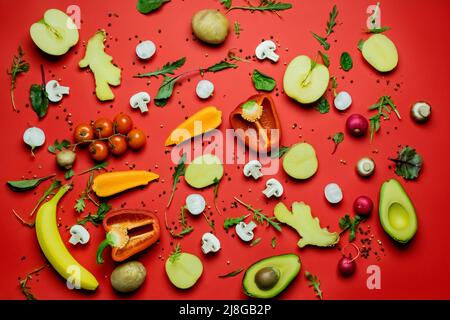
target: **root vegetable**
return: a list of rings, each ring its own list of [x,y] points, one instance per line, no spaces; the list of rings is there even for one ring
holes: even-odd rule
[[[361,197],[356,198],[353,204],[353,208],[355,213],[360,216],[364,217],[370,215],[373,209],[373,203],[372,201],[369,197],[365,196],[359,196]]]
[[[356,137],[364,136],[366,133],[368,129],[368,123],[367,119],[363,116],[359,114],[354,114],[350,116],[349,116],[346,122],[346,127],[349,133]]]
[[[137,261],[129,261],[131,262],[124,263],[115,268],[111,275],[111,284],[113,288],[119,292],[124,293],[128,293],[136,290],[142,285],[145,280],[147,274],[146,269],[143,264]]]
[[[356,264],[354,260],[349,258],[345,256],[344,256],[339,260],[338,265],[338,270],[341,275],[345,277],[348,277],[355,273],[356,268]]]
[[[210,44],[220,44],[224,42],[228,35],[229,31],[229,22],[225,16],[217,10],[210,9],[206,9],[197,12],[192,19],[192,28],[195,36],[204,42]]]
[[[45,134],[43,130],[39,128],[35,127],[31,127],[26,130],[25,131],[23,135],[23,141],[28,145],[31,147],[31,153],[34,158],[34,148],[42,146],[45,142]]]
[[[61,151],[56,155],[56,161],[59,166],[63,168],[68,170],[71,169],[76,159],[76,154],[73,150],[65,149]]]

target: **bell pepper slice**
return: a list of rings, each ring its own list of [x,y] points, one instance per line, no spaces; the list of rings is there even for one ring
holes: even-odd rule
[[[106,238],[100,245],[97,251],[97,263],[103,263],[102,254],[103,250],[108,246],[112,246],[111,256],[114,261],[120,262],[149,247],[159,239],[160,233],[160,226],[158,218],[152,213],[146,210],[135,209],[120,209],[112,211],[106,215],[103,221],[103,227],[107,233]]]
[[[241,139],[245,144],[246,146],[255,151],[269,151],[278,147],[281,136],[281,125],[273,98],[268,94],[259,94],[250,97],[239,105],[230,115],[230,123],[232,127],[236,132],[237,137]],[[251,134],[249,134],[248,130],[254,130],[257,134],[257,139],[251,139]]]

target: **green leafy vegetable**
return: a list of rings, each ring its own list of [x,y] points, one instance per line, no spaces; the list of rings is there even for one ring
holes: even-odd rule
[[[284,3],[273,1],[266,0],[262,0],[258,6],[232,6],[227,10],[229,11],[238,9],[242,10],[257,11],[269,11],[273,12],[291,9],[292,8],[292,4],[288,3]]]
[[[271,77],[262,73],[256,69],[254,69],[253,72],[252,76],[252,80],[254,85],[257,90],[270,92],[274,89],[276,85],[276,81]]]
[[[321,113],[321,114],[325,114],[329,112],[330,108],[330,106],[328,100],[324,97],[322,97],[318,102],[315,107],[315,109]]]
[[[16,85],[17,78],[20,74],[28,72],[30,67],[29,63],[24,60],[24,55],[25,55],[21,47],[19,45],[18,50],[18,54],[14,56],[10,70],[7,71],[11,78],[10,93],[11,102],[13,107],[13,111],[17,111],[17,109],[15,105],[14,92]]]
[[[169,260],[173,263],[178,259],[182,252],[181,249],[181,245],[178,243],[175,247],[173,251],[172,250],[170,257],[169,255]]]
[[[48,149],[49,152],[54,154],[58,151],[62,151],[63,149],[67,148],[72,144],[67,140],[63,140],[60,142],[56,139],[53,145],[49,146]]]
[[[259,237],[257,238],[250,243],[250,247],[252,247],[257,245],[263,240],[261,239],[263,238]]]
[[[218,207],[217,202],[219,189],[220,181],[222,181],[214,177],[214,187],[213,191],[214,197],[214,206],[219,215],[221,215],[221,213]]]
[[[275,248],[277,245],[276,237],[273,237],[271,240],[271,244],[272,248]]]
[[[237,37],[238,39],[241,33],[242,29],[239,23],[240,22],[235,21],[234,24],[234,33]]]
[[[279,150],[274,150],[273,154],[272,152],[271,154],[271,158],[281,158],[285,153],[289,151],[290,147],[285,146],[281,146],[277,149]]]
[[[422,156],[417,153],[416,150],[407,146],[398,151],[397,158],[388,158],[395,163],[395,173],[400,176],[407,180],[417,179],[422,168],[423,160]]]
[[[166,208],[169,208],[174,196],[176,188],[181,176],[184,176],[185,172],[186,153],[185,155],[185,152],[179,160],[178,164],[175,168],[175,170],[173,174],[173,182],[171,194],[167,205]]]
[[[138,0],[137,5],[137,10],[141,13],[146,14],[156,10],[166,3],[172,1],[170,0]]]
[[[395,113],[399,120],[401,120],[401,117],[398,111],[396,106],[392,100],[390,96],[381,96],[375,105],[369,106],[369,110],[377,110],[377,114],[373,116],[369,119],[370,121],[370,132],[371,140],[373,140],[375,133],[379,131],[381,119],[386,120],[390,119],[390,114],[392,111]]]
[[[323,53],[319,50],[318,52],[321,57],[324,64],[327,68],[330,66],[329,56],[327,54]]]
[[[235,64],[230,63],[225,61],[221,61],[221,62],[215,64],[211,66],[204,70],[201,69],[200,72],[202,73],[207,72],[211,72],[213,73],[221,71],[226,69],[235,68],[239,67]]]
[[[389,27],[380,27],[382,28],[378,28],[370,29],[366,30],[367,33],[372,33],[376,34],[385,32],[386,31],[392,29]]]
[[[39,118],[43,118],[47,114],[49,102],[47,93],[45,89],[46,82],[45,77],[44,67],[41,63],[41,70],[42,84],[38,85],[39,84],[32,84],[30,88],[30,99],[33,109]]]
[[[173,238],[182,238],[186,235],[190,233],[194,230],[193,227],[189,226],[188,225],[186,214],[185,215],[186,208],[184,205],[180,210],[179,222],[182,229],[179,233],[175,233],[172,229],[168,227],[167,223],[166,222],[166,227]]]
[[[344,233],[346,230],[350,230],[349,238],[349,242],[353,242],[355,240],[357,228],[360,223],[363,219],[361,216],[357,215],[352,219],[348,214],[339,219],[339,225],[341,229],[342,230],[340,234]]]
[[[280,224],[274,220],[277,218],[273,217],[267,217],[264,213],[263,214],[261,209],[255,209],[250,205],[245,203],[241,200],[235,197],[234,198],[237,202],[245,207],[250,211],[253,212],[253,220],[258,223],[261,224],[267,223],[267,225],[271,226],[278,231],[282,231]]]
[[[108,162],[103,162],[98,164],[97,164],[90,168],[85,170],[78,174],[78,176],[94,171],[99,170],[105,169],[108,165]]]
[[[175,70],[176,70],[184,65],[187,57],[183,57],[178,60],[173,62],[169,62],[167,63],[162,67],[161,68],[151,72],[142,74],[138,74],[134,76],[135,78],[152,77],[156,77],[156,78],[160,75],[168,76],[166,75],[171,74],[173,75]]]
[[[233,277],[241,273],[244,269],[240,268],[241,269],[238,269],[224,275],[220,275],[219,278],[226,278]]]
[[[344,71],[348,71],[352,69],[353,65],[353,62],[351,57],[349,53],[347,52],[343,52],[341,55],[340,59],[340,63],[341,67]]]
[[[104,202],[101,202],[97,210],[97,213],[93,215],[90,213],[86,216],[77,222],[77,224],[84,225],[88,222],[90,222],[96,226],[102,222],[106,214],[110,211],[112,207],[108,203]]]
[[[305,276],[309,282],[309,287],[313,287],[316,295],[321,301],[323,298],[323,294],[320,288],[320,283],[318,277],[306,271],[305,274]]]
[[[338,15],[337,5],[334,5],[329,15],[329,20],[327,23],[326,35],[328,36],[332,33],[334,32],[334,28],[336,25],[336,19]]]
[[[232,0],[220,0],[220,3],[223,4],[226,9],[229,9],[230,8],[232,4]]]
[[[223,228],[227,231],[232,227],[238,224],[243,221],[248,217],[251,215],[248,215],[250,214],[239,217],[233,218],[228,218],[224,220]]]
[[[51,175],[39,178],[26,180],[10,181],[7,182],[7,184],[13,191],[18,192],[26,191],[31,190],[35,188],[41,183],[46,180],[47,180],[56,176],[56,173]]]
[[[326,51],[328,51],[330,48],[330,44],[328,43],[326,38],[320,36],[315,33],[311,32],[311,33],[316,40],[321,44]]]
[[[74,208],[78,213],[80,213],[84,211],[86,206],[85,200],[89,200],[95,204],[98,208],[100,206],[91,196],[91,195],[93,180],[94,173],[92,171],[91,174],[86,184],[85,188],[78,198],[75,203]]]
[[[66,180],[68,180],[72,178],[75,174],[74,170],[72,169],[70,169],[66,171],[64,176]]]
[[[333,135],[332,139],[334,143],[334,148],[332,154],[334,154],[335,153],[337,149],[339,144],[343,142],[344,138],[344,133],[340,132],[338,132]]]
[[[56,180],[53,180],[50,186],[43,194],[39,199],[32,211],[31,211],[30,215],[31,217],[34,213],[39,207],[47,198],[49,196],[56,190],[60,187],[61,187],[61,183],[60,181],[55,179]]]

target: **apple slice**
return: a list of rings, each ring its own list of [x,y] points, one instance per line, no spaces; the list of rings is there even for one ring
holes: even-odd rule
[[[57,9],[49,9],[44,13],[44,17],[30,27],[30,34],[33,41],[41,50],[48,54],[55,56],[59,56],[64,54],[79,41],[79,36],[78,29],[69,16],[68,16],[63,12]]]
[[[308,56],[302,55],[293,59],[289,64],[284,74],[283,85],[285,93],[290,97],[303,104],[309,104],[315,102],[323,96],[327,89],[330,77],[328,68],[321,64],[316,63],[314,66],[312,61]]]
[[[302,180],[307,179],[311,177],[317,172],[318,166],[318,162],[314,148],[310,144],[306,143],[298,143],[290,148],[286,154],[283,159],[283,168],[286,173],[293,178]]]
[[[397,66],[398,62],[398,53],[395,44],[386,36],[382,34],[374,34],[362,44],[362,52],[363,56],[367,62],[380,72],[388,72],[393,70]]]

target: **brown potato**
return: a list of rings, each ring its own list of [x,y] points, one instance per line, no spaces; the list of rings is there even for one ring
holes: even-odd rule
[[[124,293],[128,293],[137,290],[143,283],[146,277],[146,270],[143,264],[137,261],[131,261],[122,264],[116,267],[113,271],[111,275],[111,284],[114,289],[120,292]]]
[[[225,16],[220,12],[216,10],[212,9],[206,9],[199,11],[193,16],[192,21],[192,27],[193,31],[197,38],[207,43],[212,44],[219,44],[224,42],[228,35],[229,29],[229,22]]]

